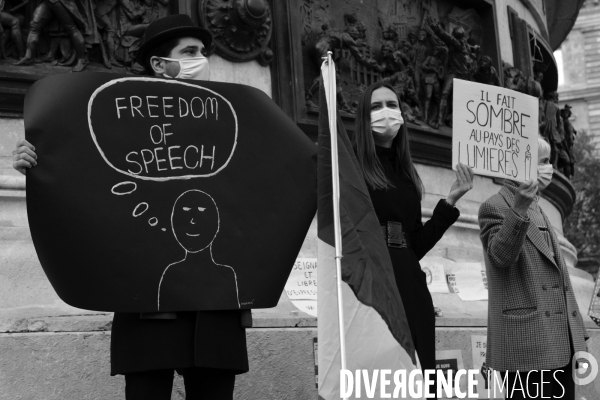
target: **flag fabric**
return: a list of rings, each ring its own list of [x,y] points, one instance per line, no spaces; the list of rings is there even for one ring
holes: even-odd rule
[[[342,284],[346,362],[348,371],[381,369],[406,370],[408,375],[416,366],[416,355],[403,305],[395,281],[393,269],[382,231],[372,205],[368,190],[341,119],[337,116],[340,213],[342,244]],[[324,88],[331,84],[330,97],[335,97],[335,71],[328,76],[328,68],[325,64],[322,68],[323,80],[320,91],[318,170],[318,324],[319,396],[326,400],[340,399],[340,348],[336,277],[332,177],[331,133],[329,127],[328,103],[335,104],[335,98],[327,99]]]

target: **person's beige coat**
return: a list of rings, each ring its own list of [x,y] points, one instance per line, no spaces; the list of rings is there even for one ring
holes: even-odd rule
[[[527,219],[523,218],[511,209],[515,199],[516,188],[507,183],[499,192],[483,203],[479,211],[480,234],[484,252],[488,280],[489,298],[486,365],[497,371],[522,371],[561,368],[568,364],[572,355],[569,339],[570,333],[575,351],[586,351],[585,339],[587,335],[574,294],[567,268],[556,236],[546,216],[534,202],[530,208]],[[542,232],[528,217],[534,212],[540,212],[549,229],[554,257]]]

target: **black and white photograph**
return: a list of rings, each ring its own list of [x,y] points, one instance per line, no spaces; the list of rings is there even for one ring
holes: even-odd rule
[[[0,400],[185,400],[534,399],[600,400],[600,1],[589,0],[0,0]]]

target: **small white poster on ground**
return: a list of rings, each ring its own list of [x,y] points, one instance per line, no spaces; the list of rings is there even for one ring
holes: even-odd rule
[[[453,124],[452,165],[454,169],[459,162],[471,167],[475,174],[509,179],[521,182],[537,179],[538,116],[539,112],[539,102],[537,98],[501,87],[454,79],[453,100]]]
[[[448,285],[452,293],[458,294],[462,301],[488,300],[487,280],[486,273],[481,263],[455,263],[447,275]]]
[[[298,258],[291,272],[284,289],[292,304],[300,310],[312,316],[317,317],[317,258]]]
[[[504,399],[503,393],[498,386],[496,388],[496,392],[494,393],[493,383],[501,381],[499,371],[493,371],[487,367],[485,363],[487,348],[487,337],[484,335],[471,335],[473,363],[473,369],[480,371],[476,376],[477,382],[476,392],[479,399]],[[495,379],[489,374],[495,373]]]

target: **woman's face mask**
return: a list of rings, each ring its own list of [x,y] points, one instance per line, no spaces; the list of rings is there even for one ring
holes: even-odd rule
[[[400,128],[404,123],[404,122],[400,109],[392,109],[385,107],[371,112],[371,127],[374,134],[380,141],[385,142],[393,140],[396,136]]]
[[[538,176],[537,180],[538,182],[538,186],[540,191],[546,188],[551,183],[553,174],[553,168],[552,164],[538,164]]]
[[[163,74],[166,78],[190,79],[195,80],[209,80],[210,74],[210,69],[208,59],[203,56],[197,56],[199,57],[176,59],[161,57],[164,61],[178,62],[180,66],[180,70],[177,76],[173,77]]]

